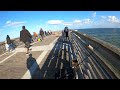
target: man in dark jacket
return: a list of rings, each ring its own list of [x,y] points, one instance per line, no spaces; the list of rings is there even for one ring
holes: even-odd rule
[[[39,32],[39,34],[42,38],[43,41],[44,39],[44,32],[42,28],[41,28]]]
[[[68,33],[69,35],[69,31],[68,27],[65,27],[64,31],[66,34],[66,40],[68,38],[69,39]]]
[[[29,54],[30,42],[30,41],[32,37],[32,36],[28,30],[24,28],[26,27],[24,26],[22,26],[22,30],[20,32],[20,41],[22,41],[25,45],[26,50],[26,54]]]

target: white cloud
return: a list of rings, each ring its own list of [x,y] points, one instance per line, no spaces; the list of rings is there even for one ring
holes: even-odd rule
[[[93,22],[89,19],[85,19],[81,22],[84,24],[91,24]]]
[[[64,22],[63,25],[66,26],[72,26],[72,22]]]
[[[75,25],[80,25],[91,24],[92,22],[92,20],[90,19],[84,19],[82,20],[74,20],[73,23]]]
[[[12,23],[11,22],[11,21],[7,21],[6,24]]]
[[[101,16],[102,19],[106,19],[106,16]]]
[[[62,24],[63,20],[50,20],[46,23],[53,25],[57,25]]]
[[[95,28],[120,28],[120,24],[119,26],[120,22],[120,18],[115,16],[110,15],[106,16],[102,15],[97,15],[96,17],[96,11],[95,13],[94,11],[93,16],[97,18],[95,21],[93,18],[78,19],[72,21],[72,25],[73,23],[72,28],[84,28],[82,27],[86,28],[88,27]]]
[[[73,24],[65,23],[67,24],[63,24],[66,26],[71,26]]]
[[[69,28],[79,28],[84,27],[89,24],[90,26],[92,24],[92,20],[90,19],[81,19],[83,20],[78,19],[76,20],[71,21],[73,22],[69,22],[65,23],[64,21],[64,25],[68,26],[67,25],[71,27]]]
[[[73,23],[81,23],[81,20],[74,20]]]
[[[108,21],[112,23],[120,23],[120,20],[115,16],[108,16]]]
[[[91,15],[94,17],[96,17],[96,12],[95,12]]]
[[[9,27],[7,26],[11,27],[15,27],[25,24],[25,22],[17,22],[7,21],[4,27]]]

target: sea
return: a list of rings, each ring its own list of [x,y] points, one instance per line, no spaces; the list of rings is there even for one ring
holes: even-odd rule
[[[119,48],[120,48],[120,28],[92,28],[88,29],[75,29],[82,33],[84,33],[90,36],[95,37],[106,42],[111,44]]]

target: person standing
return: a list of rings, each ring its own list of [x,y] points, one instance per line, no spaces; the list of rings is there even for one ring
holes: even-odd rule
[[[66,40],[69,39],[68,32],[69,34],[69,30],[68,27],[65,27],[64,31],[66,35]]]
[[[26,55],[30,54],[29,53],[30,43],[30,39],[31,41],[32,36],[29,31],[24,27],[26,26],[22,26],[22,30],[20,32],[20,41],[22,41],[25,45],[26,51]]]
[[[35,42],[36,41],[38,40],[38,36],[36,32],[33,32]]]
[[[43,41],[44,39],[44,32],[42,28],[41,28],[39,33],[42,38]]]

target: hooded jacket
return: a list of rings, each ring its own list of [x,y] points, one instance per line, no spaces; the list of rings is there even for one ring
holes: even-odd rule
[[[6,38],[7,44],[11,44],[12,42],[8,34]]]
[[[32,36],[27,29],[23,29],[25,30],[21,30],[20,33],[20,41],[24,42],[24,43],[28,41],[32,38]]]

